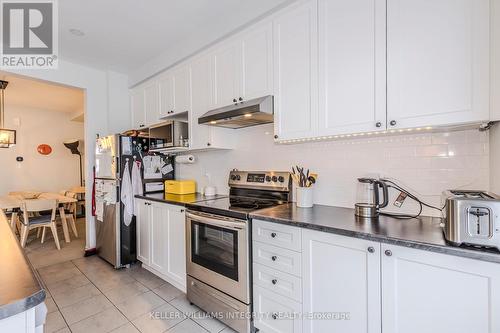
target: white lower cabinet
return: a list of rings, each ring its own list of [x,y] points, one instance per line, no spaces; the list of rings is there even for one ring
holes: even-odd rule
[[[135,200],[136,220],[136,240],[137,256],[137,260],[141,261],[145,265],[150,265],[150,255],[151,251],[150,247],[151,241],[151,227],[150,208],[151,202],[143,200]]]
[[[451,333],[500,333],[500,264],[376,242],[362,239],[277,224],[275,230],[268,233],[263,231],[272,229],[272,223],[253,220],[253,287],[255,319],[253,324],[261,332],[293,332],[322,333],[326,332],[385,333],[417,333],[428,332]],[[281,235],[301,236],[301,248],[297,249],[289,243],[276,241],[278,230]],[[301,267],[301,271],[292,268],[298,263]],[[276,237],[262,237],[276,232]]]
[[[303,260],[303,309],[304,315],[313,317],[304,319],[304,332],[343,332],[372,333],[381,332],[380,292],[380,243],[337,235],[317,231],[303,230],[302,236],[303,250],[302,254]]]
[[[302,308],[301,304],[290,299],[258,286],[254,286],[254,312],[257,314],[254,322],[255,327],[260,330],[257,332],[290,333],[298,333],[302,332],[302,322],[299,316],[301,312]]]
[[[180,206],[163,203],[144,200],[136,200],[137,214],[137,259],[142,262],[144,267],[181,290],[186,291],[186,262],[185,235],[185,216],[184,207]]]
[[[481,261],[384,244],[382,248],[382,325],[384,333],[416,333],[429,332],[452,333],[493,333],[500,332],[500,265]]]

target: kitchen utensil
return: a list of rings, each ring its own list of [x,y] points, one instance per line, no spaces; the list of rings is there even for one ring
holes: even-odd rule
[[[297,207],[305,208],[309,208],[313,206],[313,188],[311,187],[297,187],[296,192],[296,203]]]
[[[378,179],[372,178],[358,178],[357,201],[355,205],[355,215],[361,217],[374,218],[379,216],[379,209],[387,206],[389,198],[388,195],[388,188],[386,183]],[[379,189],[382,188],[383,198],[382,204],[380,202],[380,198]]]

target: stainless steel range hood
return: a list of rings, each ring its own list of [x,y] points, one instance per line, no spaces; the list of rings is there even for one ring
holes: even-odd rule
[[[273,123],[273,96],[266,96],[264,97],[258,98],[217,109],[209,111],[198,118],[198,123],[209,125],[235,129],[269,123]]]

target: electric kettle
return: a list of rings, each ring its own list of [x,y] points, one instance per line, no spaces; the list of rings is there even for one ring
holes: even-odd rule
[[[372,178],[358,178],[357,198],[357,202],[355,205],[355,215],[360,217],[369,218],[374,218],[379,216],[379,209],[387,206],[389,198],[388,195],[388,188],[386,183],[378,179]],[[382,190],[383,199],[381,204],[380,202],[380,187]]]

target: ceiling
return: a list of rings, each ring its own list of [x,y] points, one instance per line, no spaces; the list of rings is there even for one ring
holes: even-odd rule
[[[206,43],[213,42],[214,37],[206,32],[233,31],[289,0],[152,0],[145,1],[129,0],[65,0],[59,2],[59,50],[61,58],[98,68],[113,70],[124,73],[129,73],[160,54],[173,50],[188,39],[201,36],[210,36],[211,40],[203,41]],[[77,37],[69,29],[77,29],[84,32],[84,36]]]
[[[61,112],[78,114],[83,113],[84,101],[84,94],[81,89],[73,88],[60,85],[46,83],[42,81],[34,80],[0,72],[0,79],[10,82],[5,90],[5,107],[20,107],[49,110]]]

